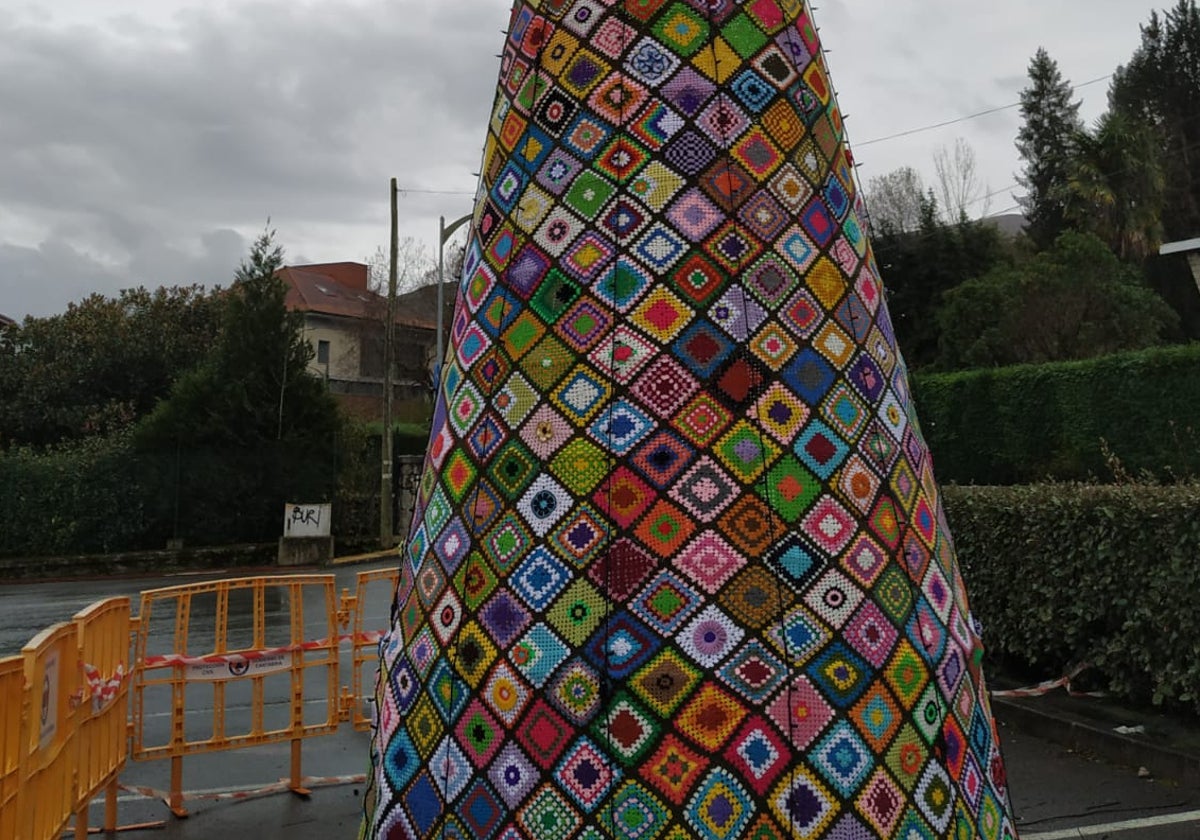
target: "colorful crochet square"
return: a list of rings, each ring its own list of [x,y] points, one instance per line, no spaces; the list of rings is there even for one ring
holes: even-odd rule
[[[517,0],[503,47],[477,202],[413,528],[401,556],[406,569],[382,657],[364,836],[384,840],[686,840],[1015,838],[998,742],[978,664],[980,648],[868,238],[830,77],[804,0]]]

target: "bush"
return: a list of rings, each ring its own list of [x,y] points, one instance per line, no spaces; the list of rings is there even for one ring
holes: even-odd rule
[[[1175,486],[1054,484],[1019,487],[946,487],[944,501],[975,615],[981,620],[990,666],[1028,671],[1035,677],[1058,677],[1072,664],[1089,663],[1115,697],[1137,704],[1162,703],[1200,713],[1200,612],[1195,609],[1196,592],[1200,592],[1200,485]]]
[[[1068,231],[1059,236],[1053,247],[1015,265],[1001,265],[946,292],[937,314],[940,352],[938,365],[944,369],[1084,359],[1161,345],[1164,335],[1178,329],[1178,317],[1165,301],[1143,283],[1138,269],[1120,261],[1107,244],[1091,234]]]
[[[55,447],[43,454],[23,448],[0,453],[0,554],[29,556],[94,552],[145,547],[142,536],[147,520],[155,518],[155,512],[146,508],[157,500],[147,494],[131,492],[142,481],[141,466],[129,458],[128,436],[123,434],[107,438],[91,438]]]
[[[1107,459],[1102,440],[1131,474],[1148,473],[1163,479],[1200,476],[1200,451],[1194,417],[1200,398],[1200,344],[1108,356],[1085,361],[1008,367],[935,375],[916,375],[913,379],[914,400],[941,482],[1008,485],[1049,479],[1071,481],[1106,475]]]
[[[39,453],[24,449],[0,453],[0,556],[33,556],[101,553],[162,548],[167,540],[177,536],[190,546],[272,541],[280,535],[284,503],[328,501],[334,495],[338,465],[329,458],[282,444],[246,449],[181,448],[168,450],[136,451],[125,433],[105,438],[89,438]]]
[[[292,442],[267,441],[252,449],[223,446],[138,449],[130,432],[62,444],[44,453],[22,448],[0,453],[0,556],[26,557],[161,549],[169,539],[179,537],[189,547],[275,541],[281,532],[284,503],[333,501],[333,533],[341,545],[365,547],[378,543],[379,530],[380,428],[348,421],[339,426],[334,447],[308,451]],[[393,434],[396,457],[425,453],[429,429],[398,423]],[[398,484],[401,470],[392,470]]]
[[[340,545],[365,549],[378,546],[379,532],[380,449],[383,425],[379,422],[361,423],[347,422],[338,447],[340,464],[338,489],[334,509],[334,532]],[[393,500],[396,506],[393,522],[399,540],[403,538],[400,507],[404,490],[401,486],[402,470],[399,459],[405,456],[425,456],[431,429],[427,426],[411,423],[395,423],[393,427]]]

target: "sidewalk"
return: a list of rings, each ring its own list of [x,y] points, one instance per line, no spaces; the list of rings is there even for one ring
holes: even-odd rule
[[[1104,698],[1070,696],[1062,691],[1053,691],[1043,696],[1025,699],[993,699],[993,707],[997,718],[1023,733],[1049,741],[1071,750],[1088,754],[1110,764],[1138,769],[1145,768],[1152,777],[1191,787],[1200,788],[1200,724],[1151,710],[1133,711]]]

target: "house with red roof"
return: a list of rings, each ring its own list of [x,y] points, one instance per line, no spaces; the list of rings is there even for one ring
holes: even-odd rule
[[[345,408],[363,419],[374,420],[382,417],[384,358],[383,348],[387,306],[386,298],[371,289],[368,265],[350,262],[287,266],[276,273],[287,287],[287,309],[305,313],[305,335],[314,350],[310,371],[327,380],[330,390]],[[421,422],[427,418],[431,407],[431,365],[435,342],[434,307],[424,308],[398,297],[395,316],[393,385],[395,420]]]

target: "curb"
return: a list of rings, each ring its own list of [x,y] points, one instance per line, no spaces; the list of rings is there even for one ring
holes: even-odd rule
[[[1065,714],[1055,714],[1018,701],[993,698],[992,703],[998,721],[1022,732],[1076,751],[1093,755],[1109,763],[1135,768],[1146,768],[1155,777],[1190,786],[1200,785],[1200,755],[1190,754],[1153,741],[1149,738],[1124,735],[1090,721]]]
[[[392,558],[399,558],[399,548],[397,548],[335,558],[329,561],[328,566],[335,567],[362,564]]]

